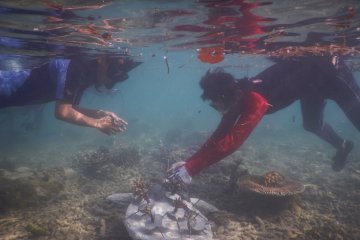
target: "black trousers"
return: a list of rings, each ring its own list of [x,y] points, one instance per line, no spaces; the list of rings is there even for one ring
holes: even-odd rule
[[[303,125],[306,130],[310,131],[329,143],[337,149],[340,149],[344,141],[332,128],[332,127],[323,120],[324,108],[326,104],[326,99],[334,100],[354,126],[360,131],[360,89],[356,82],[350,69],[343,63],[338,66],[338,70],[336,76],[330,76],[334,78],[326,83],[330,84],[325,88],[330,90],[325,93],[319,92],[310,96],[300,99],[303,118]]]

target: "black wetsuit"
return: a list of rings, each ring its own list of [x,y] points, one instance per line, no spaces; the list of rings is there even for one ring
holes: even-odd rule
[[[326,99],[332,99],[337,103],[356,127],[360,131],[360,91],[350,71],[342,60],[334,65],[331,58],[321,57],[308,57],[295,59],[279,61],[250,80],[244,79],[237,81],[237,88],[241,91],[235,91],[234,101],[224,114],[217,128],[199,150],[185,161],[184,167],[190,176],[194,176],[209,166],[219,161],[232,153],[241,146],[258,124],[264,115],[273,113],[288,106],[296,100],[300,100],[303,117],[303,122],[305,129],[314,133],[332,145],[337,149],[332,166],[334,171],[339,171],[345,167],[347,156],[353,147],[353,143],[338,136],[328,124],[324,122],[323,115]]]
[[[96,61],[88,61],[80,58],[78,59],[55,59],[46,64],[31,70],[25,70],[20,72],[14,71],[0,71],[0,108],[44,103],[56,100],[60,100],[77,105],[79,104],[82,94],[86,88],[95,83],[97,67]]]
[[[303,119],[303,125],[305,129],[314,133],[329,143],[337,149],[341,147],[344,141],[323,119],[323,113],[327,98],[335,101],[357,129],[360,130],[360,90],[350,70],[343,61],[339,61],[334,65],[329,57],[309,57],[296,59],[280,61],[265,70],[252,79],[251,89],[260,94],[267,100],[270,106],[266,114],[275,112],[289,105],[295,101],[300,100]]]

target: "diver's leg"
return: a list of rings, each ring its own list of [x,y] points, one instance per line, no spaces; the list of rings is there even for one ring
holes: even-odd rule
[[[311,132],[315,134],[330,144],[337,149],[337,151],[333,159],[334,161],[332,167],[334,171],[339,171],[344,168],[348,154],[353,149],[353,143],[350,141],[342,138],[334,131],[330,125],[323,121],[323,114],[324,108],[326,103],[324,99],[320,98],[307,98],[301,100],[301,107],[303,119],[303,123],[304,129]]]
[[[308,98],[301,100],[301,106],[303,121],[303,125],[304,129],[311,132],[315,134],[333,146],[333,147],[338,148],[342,144],[344,140],[339,136],[335,133],[331,126],[323,121],[323,113],[326,102],[324,99]]]
[[[344,66],[339,73],[337,81],[335,82],[334,91],[331,97],[338,105],[342,110],[355,127],[360,131],[360,89],[355,80],[351,72],[348,68]]]

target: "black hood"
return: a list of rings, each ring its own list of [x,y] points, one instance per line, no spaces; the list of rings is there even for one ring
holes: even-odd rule
[[[110,89],[111,88],[118,82],[120,82],[124,81],[128,79],[128,73],[136,67],[140,65],[143,62],[134,61],[133,59],[125,57],[123,58],[116,57],[118,58],[110,58],[108,61],[108,67],[107,74],[109,78],[113,80],[113,82],[108,84],[106,84],[106,88]]]
[[[127,58],[126,60],[125,58],[124,66],[123,66],[126,73],[130,72],[131,70],[135,68],[141,64],[142,64],[142,62],[138,62],[133,60],[129,58]]]

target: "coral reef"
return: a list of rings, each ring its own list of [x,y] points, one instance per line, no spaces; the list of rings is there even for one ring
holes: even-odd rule
[[[49,234],[48,230],[44,228],[43,227],[36,224],[30,223],[24,228],[34,236],[34,237],[45,236]]]
[[[114,174],[117,167],[128,167],[139,162],[140,158],[140,154],[136,147],[120,146],[112,150],[102,147],[95,151],[87,151],[79,152],[74,158],[72,162],[72,167],[79,172],[85,176],[91,178],[107,179],[112,178]]]
[[[271,196],[289,196],[297,194],[303,192],[305,188],[303,184],[297,181],[287,179],[279,173],[275,171],[271,171],[266,173],[262,176],[249,175],[239,178],[237,185],[239,190],[255,192],[256,193]]]
[[[205,216],[197,210],[195,205],[190,201],[184,200],[182,196],[178,194],[174,194],[165,190],[162,186],[158,185],[153,187],[150,192],[143,179],[136,179],[133,184],[135,200],[130,203],[126,211],[126,215],[124,222],[129,233],[134,239],[151,240],[174,239],[183,239],[206,240],[212,239],[211,227]],[[121,203],[124,195],[118,195]],[[168,183],[172,184],[173,182]]]
[[[133,184],[134,194],[138,202],[139,201],[146,201],[148,204],[150,201],[149,196],[149,192],[148,188],[145,184],[144,180],[140,178],[133,180]]]
[[[264,180],[263,184],[267,187],[280,187],[285,180],[285,177],[278,172],[276,171],[272,171],[265,173],[263,176],[263,180]]]
[[[24,168],[18,168],[15,172],[10,172],[3,170],[0,176],[0,208],[4,211],[7,209],[28,207],[31,206],[35,206],[55,198],[60,194],[63,189],[65,176],[62,168],[35,170]]]
[[[356,148],[349,158],[349,163],[342,173],[333,174],[330,163],[326,146],[313,144],[307,148],[308,142],[289,142],[285,144],[281,141],[277,142],[272,136],[272,145],[265,139],[254,147],[251,140],[242,149],[226,159],[214,165],[196,177],[187,189],[193,195],[217,207],[204,212],[200,203],[191,201],[210,221],[214,238],[224,240],[235,240],[319,239],[330,239],[339,240],[360,238],[359,222],[360,176],[360,162],[355,160],[360,153]],[[157,151],[155,144],[145,146],[138,163],[125,166],[112,164],[114,175],[110,178],[98,178],[83,176],[81,163],[76,169],[72,169],[71,157],[67,163],[60,159],[62,149],[56,154],[40,154],[41,167],[33,164],[34,168],[19,167],[14,171],[0,170],[0,197],[2,202],[0,208],[0,239],[14,240],[41,239],[60,240],[91,239],[97,240],[106,239],[114,239],[131,240],[123,223],[127,204],[118,204],[107,200],[107,196],[117,193],[124,197],[123,193],[134,192],[134,183],[140,175],[144,180],[144,188],[148,190],[148,185],[153,185],[165,176],[161,170],[165,162],[155,161],[152,152]],[[258,177],[257,185],[282,185],[282,178],[276,173],[266,174],[270,169],[275,169],[287,178],[296,179],[305,184],[305,190],[300,194],[279,197],[244,191],[237,191],[237,182],[250,173]],[[48,234],[44,236],[35,236],[25,228],[31,223],[46,230]],[[121,150],[125,145],[108,151],[107,156]],[[48,166],[55,162],[62,163],[62,167]],[[189,231],[184,220],[184,230]],[[177,213],[185,210],[179,207]],[[170,149],[176,149],[175,144]],[[233,187],[228,189],[233,181]]]

